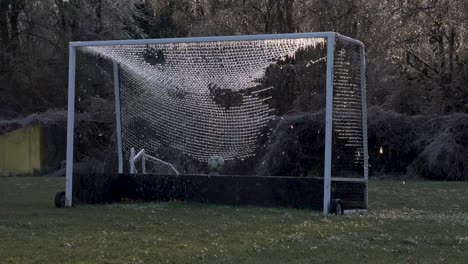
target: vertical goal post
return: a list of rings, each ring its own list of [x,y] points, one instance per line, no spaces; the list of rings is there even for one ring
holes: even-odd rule
[[[66,190],[65,205],[70,208],[73,204],[72,198],[73,188],[74,134],[75,120],[75,87],[76,61],[77,49],[84,47],[101,46],[114,46],[163,44],[213,42],[244,41],[279,40],[290,39],[301,39],[314,38],[326,40],[326,90],[325,123],[325,141],[323,187],[323,214],[327,216],[330,212],[331,195],[333,172],[333,161],[332,157],[333,139],[334,66],[335,50],[337,40],[353,44],[359,48],[359,67],[360,71],[359,75],[360,81],[362,116],[363,173],[362,178],[365,184],[365,210],[369,204],[367,200],[368,180],[367,113],[366,98],[365,65],[365,52],[363,43],[358,40],[332,32],[314,32],[310,33],[278,34],[226,36],[181,38],[149,39],[100,41],[70,42],[69,47],[68,103],[67,124],[66,181]],[[118,166],[115,170],[119,173],[123,173],[124,162],[122,140],[122,133],[119,76],[119,63],[113,60],[113,74],[116,121]]]

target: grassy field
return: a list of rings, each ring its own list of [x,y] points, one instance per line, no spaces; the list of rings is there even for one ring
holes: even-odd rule
[[[318,212],[303,210],[272,208],[217,206],[181,202],[82,206],[71,209],[54,209],[53,200],[55,192],[63,189],[64,178],[0,178],[0,263],[209,263],[416,263],[468,263],[468,183],[425,182],[371,181],[369,201],[371,210],[367,215],[321,217]]]

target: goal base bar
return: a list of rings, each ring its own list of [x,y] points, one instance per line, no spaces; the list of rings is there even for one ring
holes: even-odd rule
[[[269,207],[284,207],[323,210],[323,178],[307,177],[242,176],[210,175],[180,175],[126,174],[82,174],[74,176],[74,203],[108,203],[128,201],[168,201],[172,200],[231,205],[247,205]],[[365,201],[364,192],[366,183],[360,182],[343,182],[332,182],[332,199],[341,199],[345,209],[364,209]]]

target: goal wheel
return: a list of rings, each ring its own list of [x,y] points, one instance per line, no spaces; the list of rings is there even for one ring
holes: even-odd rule
[[[65,207],[65,192],[57,192],[55,196],[55,207],[57,208],[61,208]]]
[[[344,213],[344,208],[343,201],[340,199],[333,199],[331,202],[331,207],[330,205],[331,213],[332,213],[336,215],[343,215]]]

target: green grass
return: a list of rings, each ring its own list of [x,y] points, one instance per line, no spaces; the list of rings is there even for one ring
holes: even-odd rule
[[[55,209],[53,203],[54,193],[63,189],[64,178],[0,178],[0,263],[244,263],[437,263],[468,263],[468,183],[428,182],[372,181],[370,185],[370,213],[365,215],[321,217],[319,212],[278,208],[238,207],[173,202],[165,203],[122,204],[75,207],[71,209]]]

